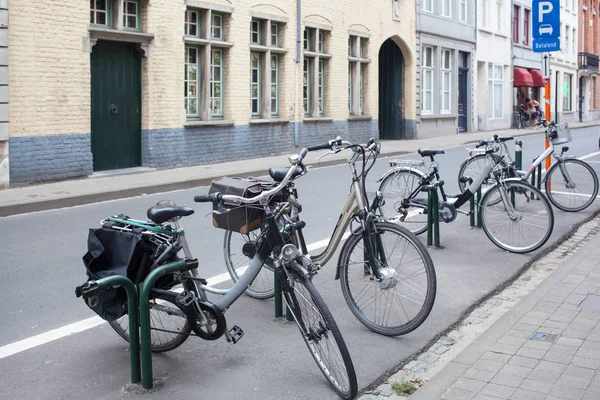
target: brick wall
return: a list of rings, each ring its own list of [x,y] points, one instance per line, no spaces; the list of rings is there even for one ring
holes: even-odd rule
[[[90,54],[82,52],[82,38],[86,36],[90,18],[89,1],[60,1],[52,0],[36,1],[21,0],[10,2],[9,63],[11,67],[9,79],[10,113],[10,138],[33,136],[90,133]]]

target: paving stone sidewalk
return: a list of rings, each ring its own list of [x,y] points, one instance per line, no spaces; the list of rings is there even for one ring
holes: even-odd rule
[[[378,387],[363,394],[359,400],[389,400],[409,397],[411,400],[498,399],[554,400],[559,399],[600,399],[600,234],[600,215],[583,225],[568,240],[536,262],[507,288],[484,302],[467,316],[457,328],[443,336],[426,351],[404,366]],[[402,393],[403,388],[407,393],[411,387],[420,388],[411,394]]]

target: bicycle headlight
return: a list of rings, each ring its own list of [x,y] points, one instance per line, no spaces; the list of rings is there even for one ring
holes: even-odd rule
[[[282,249],[281,254],[284,260],[289,261],[291,261],[295,259],[298,255],[298,250],[296,246],[292,244],[285,244]]]

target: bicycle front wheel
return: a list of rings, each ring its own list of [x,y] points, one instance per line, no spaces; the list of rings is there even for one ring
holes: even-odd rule
[[[399,225],[404,227],[413,233],[417,235],[421,234],[427,230],[427,194],[424,192],[417,192],[417,196],[411,197],[411,194],[420,187],[422,175],[413,170],[398,170],[384,179],[380,185],[379,190],[383,195],[384,205],[379,208],[382,216]]]
[[[337,393],[344,399],[353,399],[357,394],[358,386],[354,367],[349,352],[335,321],[323,299],[308,277],[302,276],[295,271],[290,274],[293,285],[286,281],[287,277],[282,275],[282,288],[287,306],[291,312],[305,342],[310,352],[323,374]]]
[[[224,238],[224,257],[227,269],[233,281],[237,282],[249,266],[251,258],[244,254],[244,246],[254,246],[254,252],[258,247],[258,241],[259,231],[250,232],[249,234],[243,234],[226,230]],[[273,263],[271,258],[267,258],[258,275],[248,287],[245,292],[248,296],[259,299],[267,299],[274,296],[274,284]]]
[[[163,300],[152,298],[150,301],[150,328],[151,350],[157,353],[171,351],[183,344],[191,332],[191,328],[184,313],[175,305]],[[110,326],[126,341],[129,342],[129,317],[126,315],[119,319],[109,322]],[[177,292],[183,292],[182,284],[180,284],[168,289]],[[198,277],[197,269],[191,271],[192,276]],[[205,296],[203,292],[200,296]]]
[[[583,161],[576,159],[566,159],[561,163],[555,163],[547,172],[545,183],[545,191],[551,203],[562,211],[569,212],[575,212],[583,210],[591,205],[595,200],[598,194],[599,187],[597,175],[592,167]]]
[[[433,261],[421,241],[406,229],[390,223],[376,222],[374,233],[370,235],[375,253],[378,271],[381,277],[379,282],[374,278],[373,269],[369,263],[367,249],[360,231],[350,237],[342,249],[339,261],[342,291],[350,310],[361,323],[374,332],[388,336],[396,336],[406,334],[414,330],[422,324],[431,312],[436,294],[436,277]]]
[[[479,206],[484,232],[493,243],[504,250],[515,253],[526,253],[536,250],[545,244],[553,231],[554,217],[551,204],[543,193],[533,186],[523,181],[504,181],[493,187],[485,193]]]

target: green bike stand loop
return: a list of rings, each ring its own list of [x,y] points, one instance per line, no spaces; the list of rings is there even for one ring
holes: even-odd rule
[[[482,195],[481,191],[481,187],[479,187],[475,195],[471,196],[470,201],[470,227],[476,227],[481,228],[482,226],[480,207],[481,199]]]
[[[522,141],[520,140],[516,140],[515,143],[515,166],[517,170],[521,170],[522,168]]]
[[[140,363],[140,349],[139,326],[138,312],[128,312],[129,317],[130,351],[131,384],[139,384],[141,380]],[[123,286],[127,293],[128,303],[128,310],[138,310],[138,294],[135,284],[125,276],[116,275],[100,279],[96,281],[98,290],[102,290],[117,286]]]

